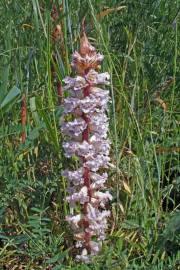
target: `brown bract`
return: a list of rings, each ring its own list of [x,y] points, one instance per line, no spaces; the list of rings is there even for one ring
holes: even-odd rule
[[[99,70],[100,68],[100,64],[103,59],[103,57],[101,54],[97,53],[95,49],[91,44],[88,39],[85,33],[85,31],[84,30],[81,38],[80,41],[80,48],[79,52],[76,51],[73,55],[72,65],[76,70],[78,73],[79,74],[84,75],[88,73],[90,69]]]
[[[54,41],[58,41],[63,35],[62,30],[62,28],[60,24],[56,25],[56,26],[53,31],[52,33],[52,37]]]
[[[96,54],[96,50],[95,49],[91,44],[88,39],[85,33],[86,32],[83,32],[83,36],[81,37],[80,44],[80,55],[83,56],[87,56],[85,55],[92,56]]]

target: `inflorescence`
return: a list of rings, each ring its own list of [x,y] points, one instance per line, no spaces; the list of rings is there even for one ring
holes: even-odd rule
[[[71,226],[73,230],[76,241],[76,248],[80,250],[80,255],[75,256],[77,260],[87,263],[91,261],[92,256],[98,254],[101,249],[102,242],[105,238],[105,231],[107,228],[107,219],[110,215],[110,211],[105,210],[107,202],[112,199],[111,194],[105,190],[105,183],[108,177],[104,169],[108,168],[110,159],[109,157],[110,143],[107,137],[108,127],[108,118],[106,114],[108,108],[108,104],[110,100],[109,91],[101,88],[104,85],[108,85],[110,77],[108,73],[98,73],[103,56],[95,50],[86,37],[84,32],[80,46],[80,51],[73,54],[72,66],[78,74],[75,78],[69,77],[64,78],[65,85],[64,90],[69,91],[69,96],[64,99],[64,113],[61,125],[61,130],[65,137],[63,145],[66,157],[69,158],[76,156],[78,159],[79,168],[76,170],[63,170],[62,175],[68,180],[68,195],[66,198],[73,210],[73,215],[66,216],[66,219]]]

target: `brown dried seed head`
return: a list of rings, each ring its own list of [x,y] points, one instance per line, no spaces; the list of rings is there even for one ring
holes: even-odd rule
[[[56,41],[60,38],[62,34],[62,30],[61,25],[57,24],[59,25],[56,25],[56,26],[52,33],[52,37],[54,41]]]

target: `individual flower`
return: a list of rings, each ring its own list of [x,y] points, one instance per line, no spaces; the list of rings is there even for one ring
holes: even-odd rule
[[[93,69],[91,69],[87,74],[86,76],[85,74],[85,80],[91,85],[99,85],[97,84],[109,85],[109,82],[110,76],[108,72],[103,73],[99,73],[97,72]]]
[[[76,185],[79,186],[84,183],[83,182],[84,178],[83,180],[84,169],[85,168],[81,167],[80,168],[74,171],[67,170],[67,169],[63,171],[62,172],[61,174],[67,179],[69,183],[71,183],[76,186]]]
[[[61,124],[61,131],[65,134],[71,136],[78,136],[86,129],[87,125],[87,124],[82,118],[78,118],[73,121],[65,122]]]
[[[70,215],[66,217],[66,221],[68,221],[71,225],[74,230],[80,229],[79,228],[78,223],[81,219],[81,215],[79,214],[77,215],[71,215],[70,217]]]
[[[84,203],[89,201],[88,190],[89,189],[85,186],[83,186],[79,192],[75,193],[70,196],[66,197],[66,200],[72,205],[73,205],[77,202],[81,203],[79,204],[84,204]]]

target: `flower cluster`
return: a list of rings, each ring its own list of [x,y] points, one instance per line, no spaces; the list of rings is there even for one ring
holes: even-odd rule
[[[110,159],[109,158],[110,143],[107,138],[108,124],[108,119],[106,112],[108,108],[109,96],[109,91],[99,87],[110,83],[108,81],[110,77],[108,73],[98,73],[100,63],[103,59],[103,55],[97,53],[94,47],[89,42],[84,32],[84,34],[81,40],[80,53],[76,52],[73,55],[72,65],[79,75],[75,78],[67,77],[64,79],[65,85],[64,89],[68,91],[69,95],[64,101],[64,116],[61,125],[61,130],[66,139],[63,144],[66,158],[70,158],[76,156],[79,161],[79,168],[73,171],[66,169],[61,173],[68,180],[68,186],[67,190],[68,194],[66,198],[73,210],[74,215],[67,216],[66,219],[71,226],[73,230],[76,241],[76,248],[80,250],[80,255],[75,256],[77,260],[87,263],[91,261],[91,257],[97,254],[101,249],[101,244],[105,237],[105,231],[107,228],[107,219],[110,215],[110,211],[105,210],[107,202],[113,198],[108,191],[104,191],[105,187],[104,185],[108,176],[104,169],[108,167]]]

